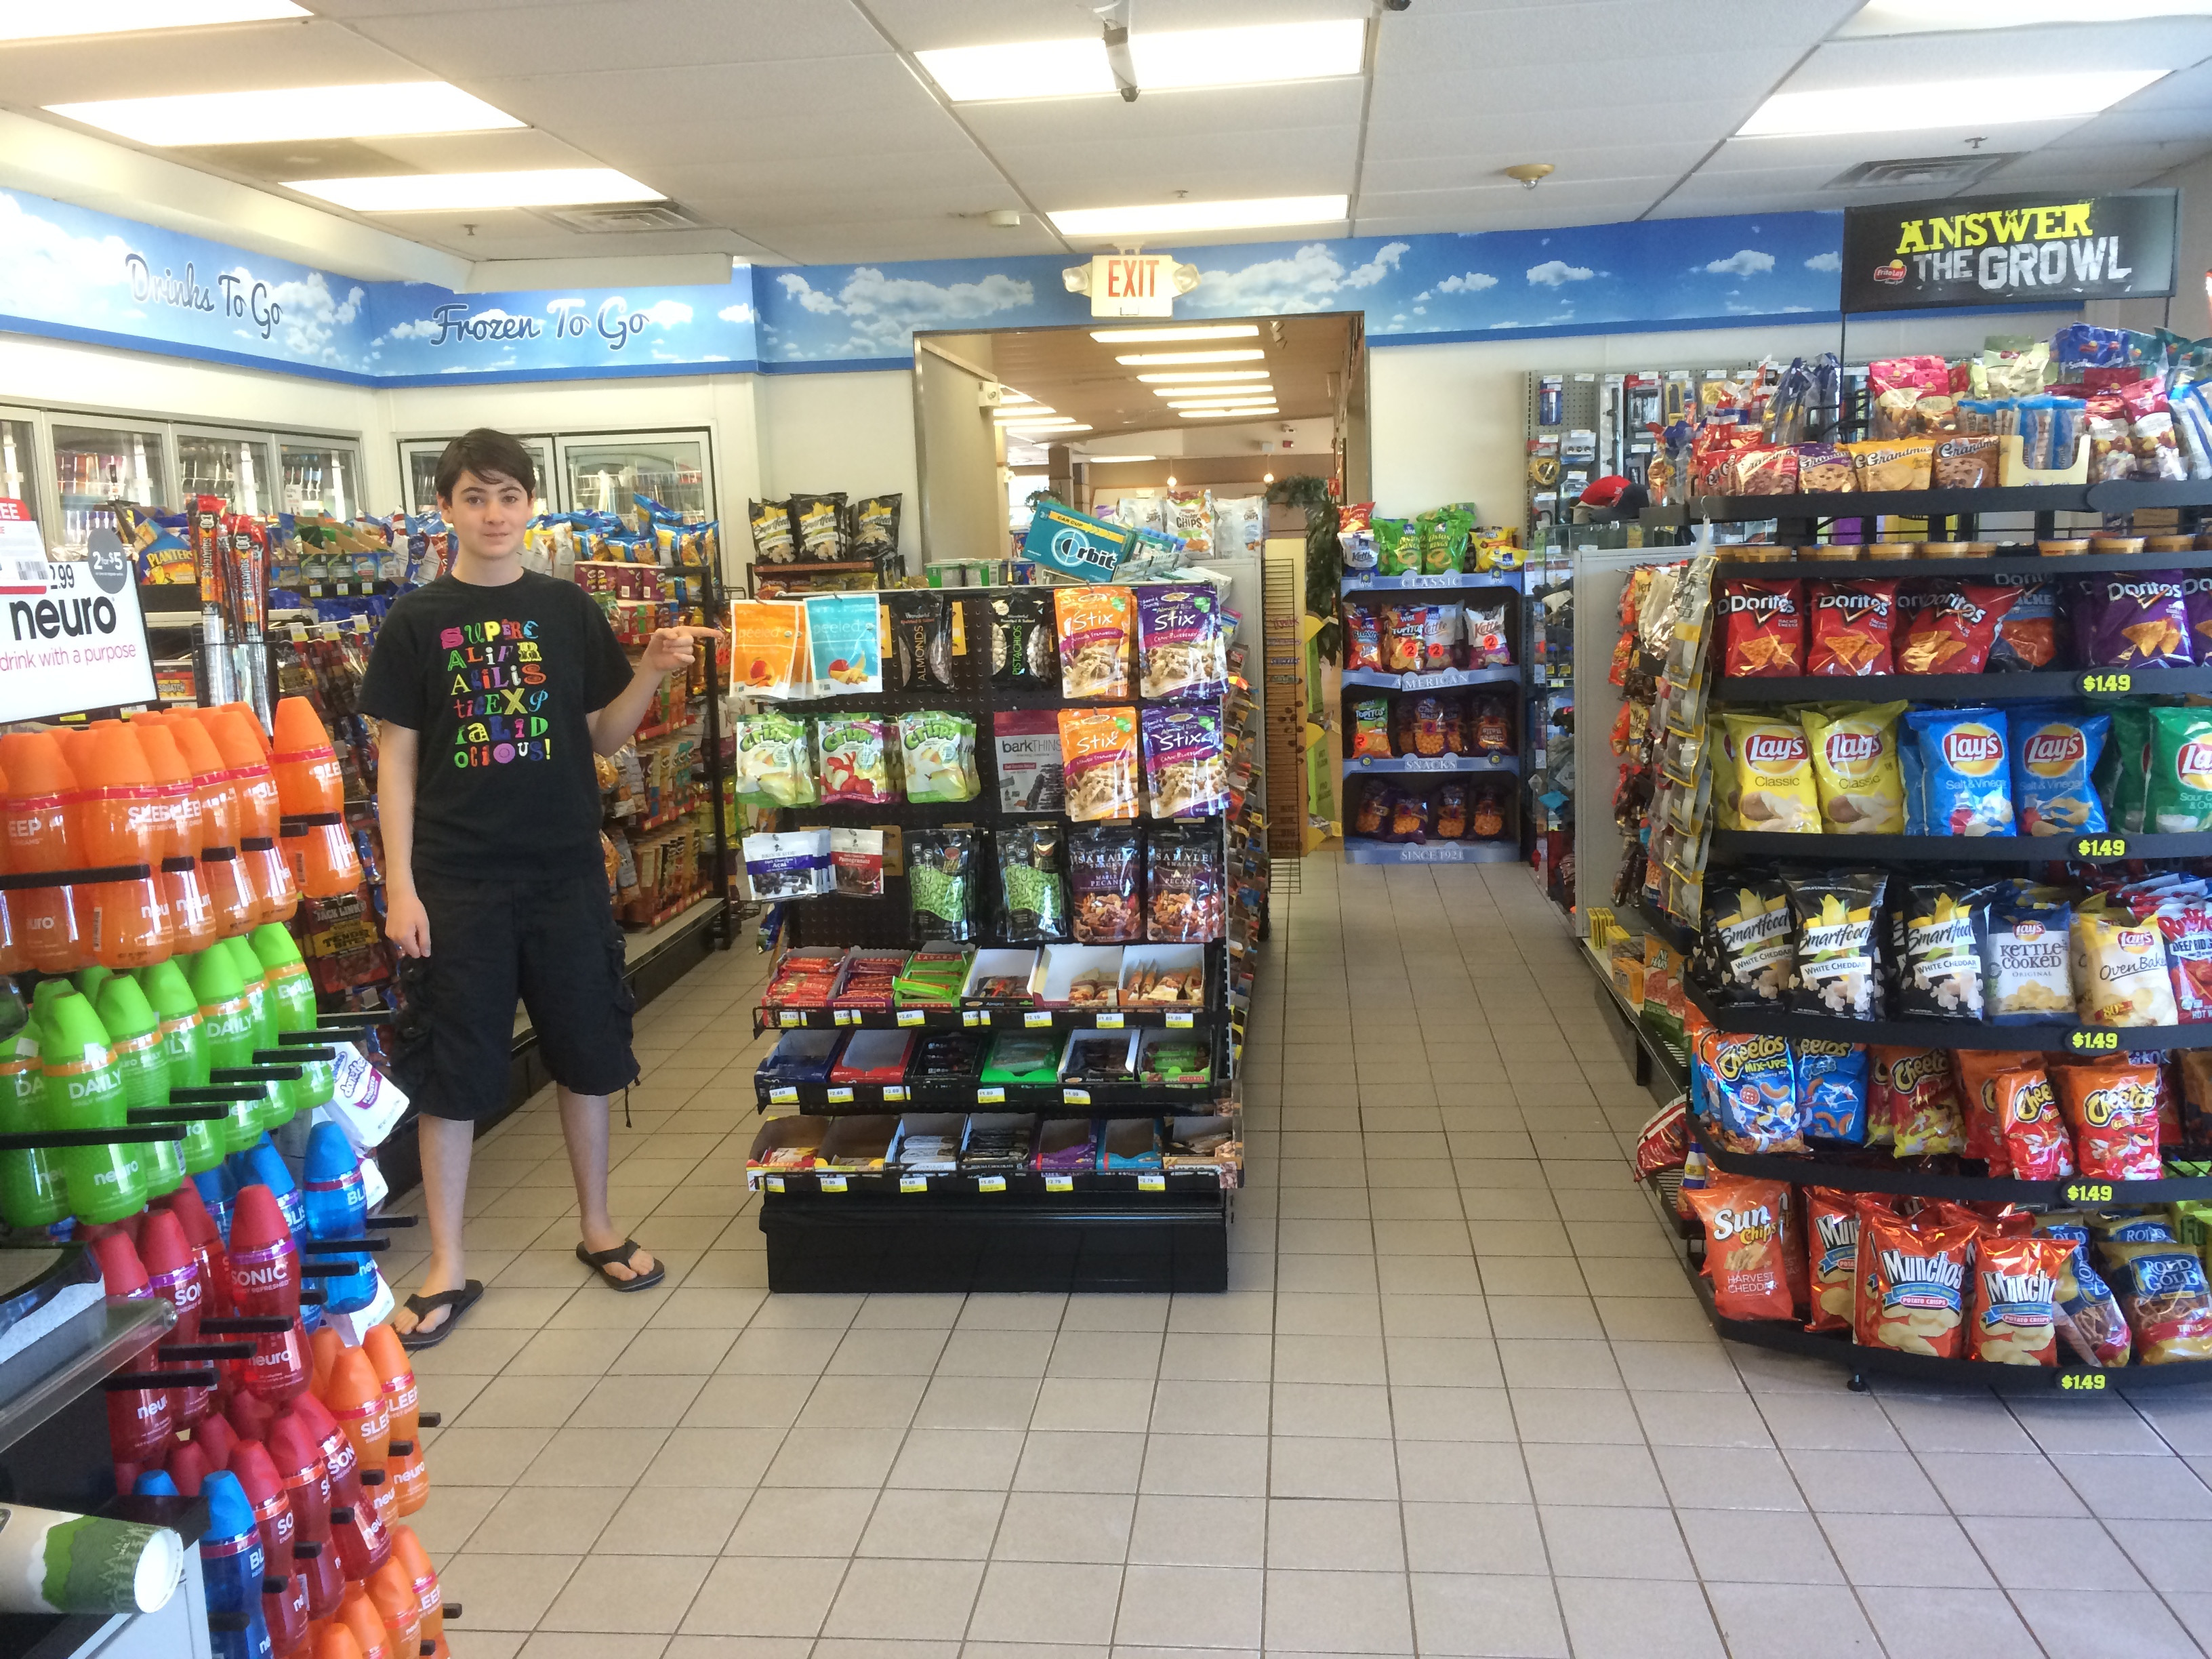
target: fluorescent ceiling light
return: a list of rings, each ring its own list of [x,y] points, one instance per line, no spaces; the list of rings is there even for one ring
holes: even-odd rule
[[[1262,394],[1231,398],[1179,399],[1170,402],[1166,406],[1170,409],[1245,407],[1277,401],[1275,395],[1270,392]]]
[[[1152,388],[1155,396],[1162,398],[1194,402],[1250,401],[1271,398],[1276,394],[1271,386],[1263,384],[1212,389],[1202,386],[1170,386]]]
[[[1264,361],[1266,352],[1260,349],[1229,349],[1209,350],[1124,354],[1116,356],[1117,365],[1146,367],[1182,364],[1217,363]]]
[[[1000,403],[1006,405],[1028,404],[1036,402],[1029,394],[1022,393],[1002,386],[1000,389]]]
[[[1171,384],[1194,385],[1205,383],[1267,381],[1269,378],[1269,370],[1237,370],[1176,371],[1140,374],[1135,377],[1139,383],[1150,385]]]
[[[1146,463],[1155,461],[1158,458],[1152,455],[1094,455],[1085,458],[1089,465],[1100,465]]]
[[[1738,137],[1834,135],[1912,131],[1972,123],[1976,126],[2094,114],[2167,75],[2166,69],[2081,71],[2037,76],[1992,76],[1958,80],[1774,94],[1741,128]]]
[[[41,40],[173,29],[303,17],[312,15],[290,0],[101,0],[100,6],[82,10],[49,0],[0,0],[0,40]]]
[[[2212,15],[2212,0],[1872,0],[1836,32],[1838,37],[1980,30],[2082,22],[2105,23],[2154,17]]]
[[[1208,202],[1181,202],[1110,208],[1050,211],[1046,216],[1065,235],[1089,238],[1118,238],[1322,224],[1347,218],[1348,196],[1339,194]]]
[[[1357,76],[1363,69],[1366,45],[1364,18],[1213,29],[1131,33],[1129,47],[1138,87],[1146,91],[1263,84]],[[1111,94],[1118,89],[1102,37],[1088,37],[919,51],[915,55],[948,98],[954,102]]]
[[[1189,410],[1181,411],[1181,418],[1192,419],[1253,417],[1275,415],[1280,411],[1273,404],[1249,408],[1243,407],[1208,410]]]
[[[994,420],[1002,422],[1027,421],[1038,416],[1051,416],[1056,412],[1054,409],[1025,399],[1021,406],[1014,409],[1001,409],[994,412]]]
[[[285,181],[284,187],[356,211],[369,213],[456,211],[595,204],[653,202],[665,199],[662,193],[611,168],[552,168],[502,172],[408,174]]]
[[[283,142],[432,134],[522,128],[526,124],[446,82],[429,81],[170,95],[46,106],[47,112],[153,147]]]
[[[1039,434],[1039,441],[1048,440],[1077,433],[1091,431],[1095,428],[1090,424],[1070,422],[1064,425],[1045,425],[1033,429]],[[1010,434],[1018,437],[1023,435],[1018,430],[1009,428]]]
[[[1091,338],[1103,344],[1164,343],[1210,339],[1254,338],[1259,334],[1258,325],[1250,323],[1169,328],[1138,328],[1091,330]]]

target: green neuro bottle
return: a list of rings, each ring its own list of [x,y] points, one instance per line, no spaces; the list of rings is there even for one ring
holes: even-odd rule
[[[204,1041],[212,1073],[251,1066],[257,1039],[253,1018],[234,956],[224,943],[219,942],[185,961],[188,979],[199,1008]],[[258,1143],[270,1108],[265,1089],[261,1097],[232,1103],[221,1127],[225,1153],[246,1152]]]
[[[92,1004],[72,990],[49,1000],[41,1042],[44,1127],[51,1130],[122,1129],[127,1127],[123,1079],[104,1029]],[[138,1145],[114,1142],[62,1149],[57,1154],[73,1212],[80,1221],[95,1224],[119,1220],[143,1208],[146,1194]]]
[[[252,931],[250,943],[268,978],[273,1018],[278,1033],[312,1032],[316,1029],[318,1012],[314,986],[290,932],[280,923],[267,923]],[[302,1079],[290,1086],[299,1111],[306,1111],[330,1103],[334,1094],[333,1067],[329,1061],[301,1061]]]
[[[255,1051],[275,1048],[277,1033],[275,999],[270,993],[267,971],[246,937],[240,935],[221,940],[214,949],[228,949],[237,969],[253,1022]],[[259,1127],[265,1132],[272,1132],[290,1119],[296,1109],[293,1083],[272,1079],[268,1085],[266,1103],[258,1107]]]
[[[149,1004],[161,1020],[160,1030],[167,1059],[171,1089],[208,1087],[210,1068],[198,1000],[179,962],[172,959],[140,969],[137,975]],[[188,1122],[180,1151],[186,1175],[195,1176],[218,1166],[226,1154],[220,1126],[208,1121]]]
[[[13,1228],[46,1228],[70,1213],[56,1152],[40,1150],[0,1153],[0,1218]],[[35,1024],[27,1024],[0,1043],[0,1133],[33,1133],[43,1127],[44,1082],[40,1066],[40,1032]]]
[[[123,1082],[126,1110],[166,1107],[171,1085],[168,1060],[161,1038],[160,1021],[137,981],[127,975],[111,975],[100,984],[94,1006],[107,1033]],[[161,1140],[138,1144],[148,1198],[164,1197],[181,1186],[186,1175],[179,1141]]]

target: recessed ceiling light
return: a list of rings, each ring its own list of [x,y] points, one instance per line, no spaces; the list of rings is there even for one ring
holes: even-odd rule
[[[1117,238],[1323,224],[1347,218],[1348,196],[1339,194],[1208,202],[1180,202],[1121,207],[1052,211],[1046,216],[1062,234],[1086,238]]]
[[[313,15],[290,0],[104,0],[97,9],[79,9],[46,0],[0,0],[0,40],[42,40],[185,28],[309,16]]]
[[[1116,356],[1116,364],[1141,367],[1264,361],[1266,352],[1260,349],[1225,349],[1208,350],[1123,354]]]
[[[1140,383],[1147,385],[1266,381],[1269,379],[1270,372],[1267,370],[1234,370],[1224,369],[1157,372],[1139,374],[1134,378]]]
[[[1271,385],[1262,383],[1212,389],[1200,386],[1174,386],[1152,388],[1153,395],[1162,398],[1193,401],[1250,401],[1272,398],[1276,394]]]
[[[445,82],[428,81],[156,96],[46,106],[47,112],[156,148],[433,134],[522,128],[525,124]]]
[[[1001,404],[1006,405],[1034,404],[1035,400],[1029,394],[1022,393],[1011,388],[1001,386],[1000,396]]]
[[[284,187],[361,213],[427,212],[661,201],[664,194],[611,168],[555,168],[501,172],[408,174],[285,181]]]
[[[1771,96],[1739,131],[1738,137],[1834,135],[1922,130],[1970,123],[1976,126],[2094,114],[2167,75],[2166,69],[2146,69],[2003,76],[1779,94]]]
[[[1128,42],[1138,87],[1146,91],[1263,84],[1359,75],[1366,51],[1364,18],[1132,34]],[[926,50],[914,54],[949,99],[954,102],[1111,94],[1119,89],[1102,39],[1091,37]]]
[[[1162,343],[1212,339],[1250,338],[1258,337],[1258,325],[1250,323],[1154,329],[1139,328],[1091,330],[1091,338],[1103,344]]]
[[[1252,417],[1275,415],[1280,411],[1273,404],[1249,408],[1242,407],[1207,410],[1187,410],[1180,412],[1180,418],[1191,419]]]
[[[1840,38],[1935,32],[1972,31],[2076,22],[2106,23],[2151,17],[2212,15],[2212,0],[1871,0],[1835,33]]]
[[[1096,465],[1146,463],[1155,461],[1158,458],[1153,455],[1128,455],[1092,456],[1085,458],[1089,464]]]
[[[1032,429],[1037,434],[1039,441],[1048,440],[1072,434],[1091,431],[1095,428],[1090,424],[1070,422],[1064,425],[1046,425]]]
[[[1271,392],[1255,395],[1226,398],[1188,399],[1176,399],[1165,404],[1170,409],[1243,407],[1276,402],[1276,396]]]
[[[1048,416],[1056,413],[1052,408],[1025,398],[1018,408],[1003,408],[994,412],[994,420],[1002,422],[1026,421],[1039,416]]]

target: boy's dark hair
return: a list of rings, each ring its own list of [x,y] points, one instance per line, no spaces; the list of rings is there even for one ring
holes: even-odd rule
[[[526,447],[513,436],[494,429],[478,428],[449,441],[440,459],[434,478],[435,495],[441,501],[450,501],[464,471],[487,480],[497,477],[512,478],[533,497],[537,493],[538,481],[534,465]]]

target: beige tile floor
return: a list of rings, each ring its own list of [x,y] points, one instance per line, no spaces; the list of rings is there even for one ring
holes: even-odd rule
[[[754,1127],[749,1006],[762,961],[746,951],[711,958],[641,1017],[634,1128],[615,1130],[617,1211],[670,1263],[665,1288],[622,1297],[586,1282],[574,1256],[573,1200],[550,1102],[532,1103],[480,1146],[471,1204],[474,1273],[491,1287],[463,1329],[419,1360],[424,1403],[446,1413],[428,1449],[434,1495],[417,1522],[465,1616],[451,1643],[459,1659],[1174,1658],[1173,1650],[1597,1659],[2159,1659],[2212,1650],[2212,1397],[2002,1403],[1986,1395],[1849,1394],[1830,1369],[1724,1346],[1711,1337],[1644,1197],[1626,1181],[1623,1148],[1650,1109],[1604,1031],[1573,943],[1519,869],[1380,872],[1311,860],[1279,909],[1249,1045],[1249,1188],[1238,1200],[1231,1291],[1217,1297],[769,1297],[742,1165]]]

